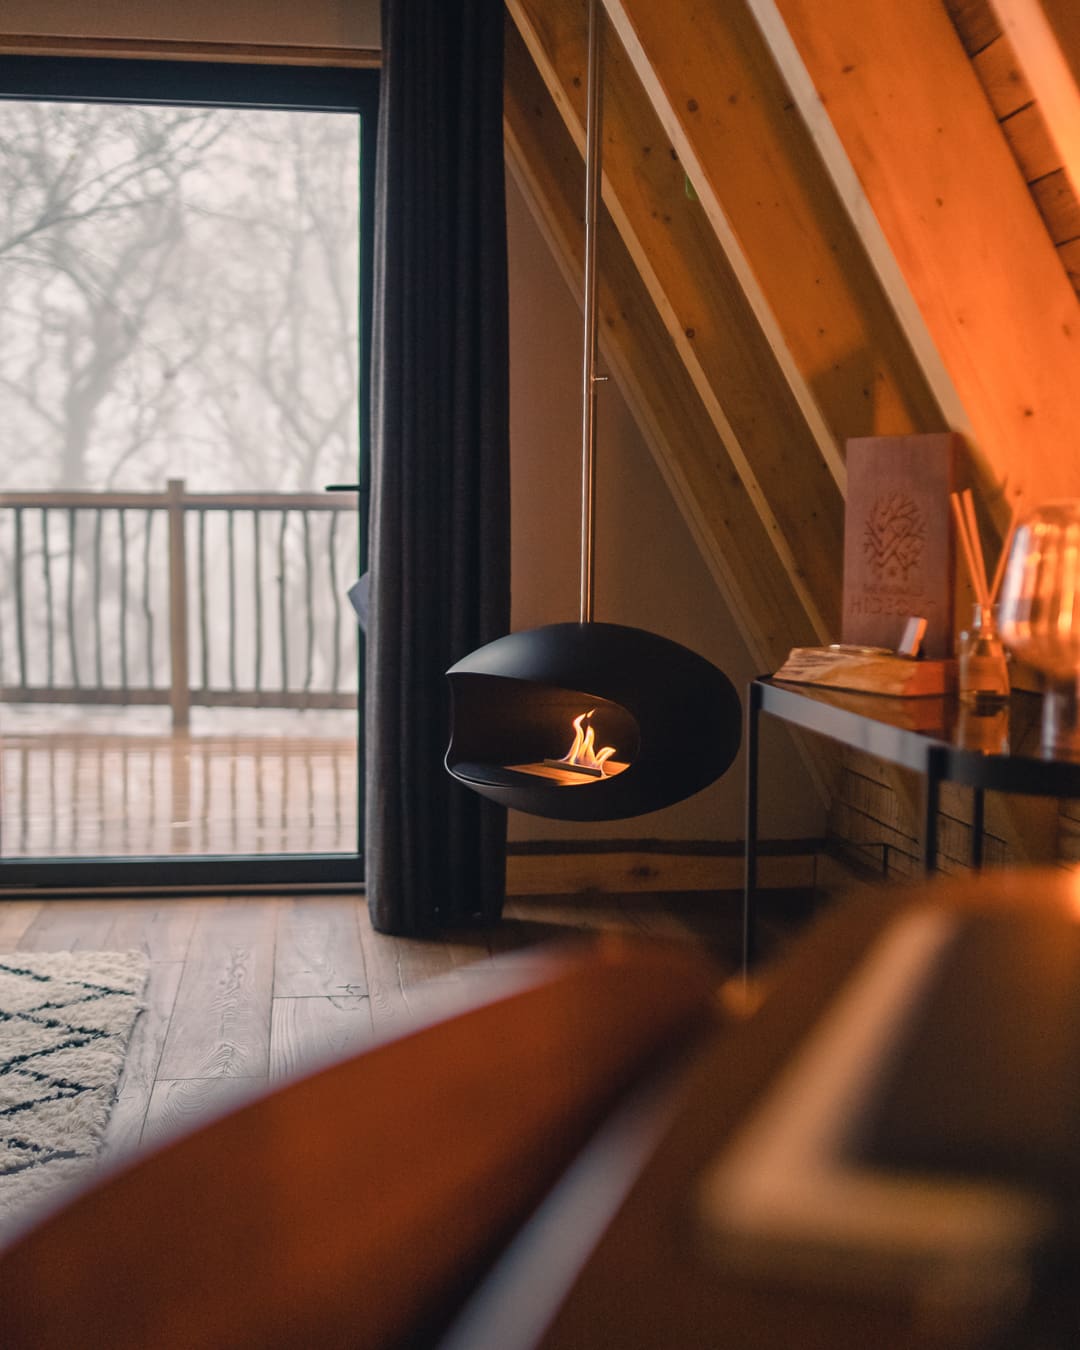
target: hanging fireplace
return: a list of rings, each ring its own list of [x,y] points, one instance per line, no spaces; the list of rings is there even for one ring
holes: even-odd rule
[[[728,768],[739,748],[741,720],[739,698],[730,680],[709,662],[681,645],[643,630],[607,623],[565,623],[507,635],[468,655],[448,671],[453,697],[453,734],[446,757],[447,768],[459,781],[503,805],[542,816],[587,821],[627,818],[670,805],[705,787]],[[599,765],[570,762],[574,759],[601,759]]]
[[[586,186],[580,622],[555,624],[502,637],[460,659],[448,672],[453,701],[451,738],[445,761],[448,771],[463,784],[507,807],[558,819],[593,821],[630,817],[674,804],[707,786],[731,766],[740,745],[742,715],[738,696],[729,678],[704,658],[677,643],[641,629],[593,621],[596,392],[607,376],[596,374],[596,253],[600,200],[600,19],[597,0],[589,0],[586,151]]]

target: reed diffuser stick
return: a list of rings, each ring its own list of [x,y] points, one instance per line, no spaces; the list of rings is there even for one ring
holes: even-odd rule
[[[950,493],[950,499],[958,534],[977,602],[980,606],[989,607],[996,602],[1002,582],[1013,536],[1017,527],[1018,515],[1015,503],[1011,511],[1010,522],[992,580],[988,582],[985,560],[978,531],[973,499],[969,489],[962,493]]]
[[[970,543],[977,567],[977,571],[973,578],[975,585],[977,602],[985,607],[990,604],[985,561],[980,538],[972,493],[968,488],[963,494],[962,499],[968,525]]]
[[[1019,514],[1016,504],[1012,504],[1009,524],[990,588],[989,597],[991,605],[996,603],[1003,580],[1005,569],[1018,522]]]
[[[957,493],[951,493],[951,501],[958,534],[967,565],[972,584],[975,590],[977,599],[982,603],[980,586],[985,584],[985,575],[980,579],[975,556],[969,536],[967,520],[961,504],[961,499]]]

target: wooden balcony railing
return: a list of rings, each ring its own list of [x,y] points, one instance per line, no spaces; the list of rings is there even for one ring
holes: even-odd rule
[[[358,694],[358,632],[344,593],[358,568],[358,517],[353,500],[316,493],[188,493],[182,480],[169,480],[165,492],[0,492],[0,702],[170,706],[174,728],[188,726],[191,706],[326,709],[355,707]]]

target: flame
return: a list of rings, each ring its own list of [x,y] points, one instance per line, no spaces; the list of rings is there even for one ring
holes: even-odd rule
[[[560,762],[592,769],[602,769],[603,765],[615,752],[615,747],[607,746],[595,751],[595,730],[591,725],[586,728],[584,724],[595,712],[595,708],[573,719],[572,723],[575,733],[573,743],[569,752],[562,758]]]

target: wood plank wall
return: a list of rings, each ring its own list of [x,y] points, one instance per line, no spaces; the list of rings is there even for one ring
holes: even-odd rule
[[[1031,88],[1022,71],[1010,39],[1005,34],[989,0],[944,0],[945,6],[1000,125],[1073,286],[1080,295],[1080,202],[1063,168],[1061,159]]]
[[[846,757],[827,825],[830,848],[853,864],[893,880],[916,880],[922,875],[921,846],[911,805],[894,790],[882,764],[870,756],[851,751]],[[971,814],[969,793],[947,784],[942,789],[938,847],[941,870],[949,873],[967,869],[971,846]],[[987,865],[1022,861],[1005,836],[998,821],[992,813],[983,834],[983,856]]]

